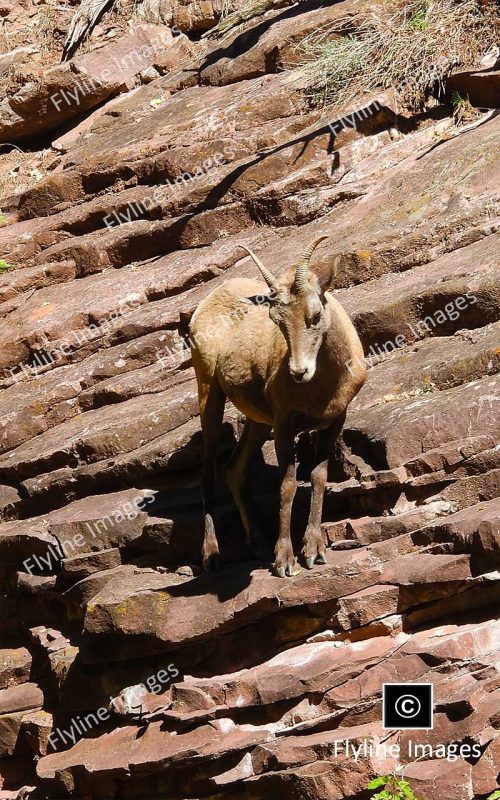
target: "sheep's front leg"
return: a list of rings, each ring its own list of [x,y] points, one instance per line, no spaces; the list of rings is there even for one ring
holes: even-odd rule
[[[334,443],[340,434],[346,415],[342,415],[332,426],[324,430],[317,430],[315,450],[315,466],[311,474],[311,504],[308,523],[304,537],[304,542],[302,553],[306,567],[311,570],[315,563],[326,564],[326,543],[321,528],[322,512],[325,486],[327,479],[329,457]]]
[[[292,506],[297,487],[296,476],[294,430],[290,421],[276,426],[275,431],[275,445],[280,475],[280,508],[279,533],[275,551],[275,561],[274,565],[276,573],[279,577],[292,576],[295,562],[291,539],[291,518]]]

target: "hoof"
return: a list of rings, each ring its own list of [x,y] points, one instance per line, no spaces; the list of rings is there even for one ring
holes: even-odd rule
[[[322,536],[314,533],[306,531],[304,539],[304,545],[302,551],[302,557],[307,569],[312,569],[315,564],[327,564],[326,555],[325,544]]]
[[[292,577],[295,563],[295,559],[291,545],[285,544],[285,546],[278,548],[275,552],[275,558],[274,567],[276,574],[280,577]]]
[[[277,576],[281,578],[289,577],[293,577],[294,573],[292,564],[286,566],[274,567],[274,570]]]

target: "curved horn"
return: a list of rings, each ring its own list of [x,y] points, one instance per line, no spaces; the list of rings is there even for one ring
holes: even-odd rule
[[[316,237],[308,246],[304,252],[296,268],[294,285],[299,294],[306,292],[308,288],[308,274],[309,264],[313,253],[319,243],[328,238],[325,234],[321,236]]]
[[[275,277],[263,264],[260,260],[253,252],[253,251],[244,245],[239,245],[239,247],[245,250],[251,257],[259,269],[264,279],[269,287],[275,291],[277,291],[278,285]]]

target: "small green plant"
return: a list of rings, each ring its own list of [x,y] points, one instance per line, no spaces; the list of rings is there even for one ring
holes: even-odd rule
[[[459,126],[473,120],[477,117],[478,113],[470,102],[469,97],[463,98],[458,91],[453,91],[451,97],[451,101],[453,109],[453,113],[455,124]]]
[[[9,270],[13,268],[13,265],[9,264],[9,263],[2,259],[0,259],[0,273]]]
[[[451,95],[451,99],[452,105],[454,110],[458,109],[461,106],[466,102],[466,99],[462,97],[458,91],[453,91]]]
[[[432,381],[428,375],[424,375],[422,379],[422,386],[420,387],[421,393],[430,393],[436,390],[436,384]]]
[[[407,24],[408,29],[414,31],[421,31],[426,30],[428,25],[427,18],[427,14],[429,6],[429,2],[424,2],[421,8],[417,9],[413,14]]]
[[[500,790],[496,790],[486,799],[488,800],[500,800]]]
[[[393,775],[386,775],[377,777],[368,783],[367,788],[369,790],[382,789],[372,796],[371,800],[420,800],[414,793],[409,783],[402,778],[397,777]]]
[[[2,224],[6,222],[6,218],[4,214],[2,212],[0,208],[0,224]]]

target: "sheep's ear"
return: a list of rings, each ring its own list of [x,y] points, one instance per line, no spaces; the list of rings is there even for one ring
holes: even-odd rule
[[[338,271],[342,260],[342,255],[336,255],[327,268],[322,269],[320,273],[316,273],[319,289],[319,293],[323,298],[325,292],[334,290],[336,287]]]
[[[274,300],[274,296],[271,296],[272,292],[271,294],[261,294],[248,297],[238,297],[239,301],[249,305],[258,306],[270,306]]]

